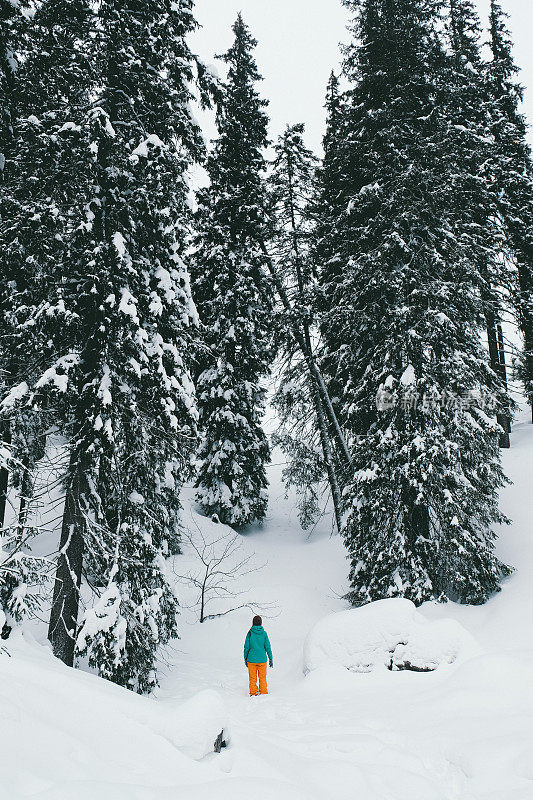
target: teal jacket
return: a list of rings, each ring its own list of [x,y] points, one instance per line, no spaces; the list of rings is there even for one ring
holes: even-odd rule
[[[252,663],[265,663],[268,659],[272,667],[273,659],[271,647],[268,636],[263,627],[253,625],[247,634],[244,644],[244,661]]]

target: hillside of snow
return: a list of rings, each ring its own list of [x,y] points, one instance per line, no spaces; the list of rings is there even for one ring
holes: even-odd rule
[[[220,613],[233,605],[251,605],[199,625],[196,587],[184,585],[183,576],[197,574],[197,559],[190,546],[172,562],[181,599],[180,639],[162,655],[159,690],[153,698],[139,697],[83,671],[70,670],[53,658],[46,643],[46,625],[35,621],[11,636],[0,651],[0,800],[176,800],[340,800],[531,800],[533,796],[533,550],[531,488],[533,481],[533,426],[524,423],[514,427],[511,450],[503,454],[506,470],[513,483],[503,493],[502,506],[514,523],[500,532],[499,555],[517,568],[498,594],[482,607],[426,604],[417,612],[415,630],[432,631],[432,646],[442,645],[451,631],[459,642],[452,658],[442,659],[434,671],[418,672],[380,668],[357,672],[337,657],[330,642],[343,642],[342,630],[356,631],[351,649],[371,645],[372,652],[383,652],[383,631],[396,630],[394,620],[382,618],[361,637],[350,620],[362,612],[351,611],[347,621],[345,550],[338,536],[330,537],[331,520],[327,517],[309,534],[299,528],[293,499],[285,499],[278,465],[271,466],[271,504],[266,524],[240,537],[236,560],[244,563],[243,575],[231,584],[233,598],[215,598],[207,612]],[[250,699],[242,651],[244,637],[251,623],[252,610],[261,613],[274,650],[274,669],[268,671],[269,696]],[[194,542],[224,540],[232,531],[197,515],[192,502],[185,500],[183,520]],[[304,676],[304,644],[311,632],[328,658],[319,658]],[[210,750],[219,728],[224,728],[229,742],[219,755]],[[338,611],[333,627],[323,620]]]

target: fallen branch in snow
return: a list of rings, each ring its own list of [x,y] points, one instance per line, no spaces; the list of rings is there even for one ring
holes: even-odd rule
[[[219,753],[220,753],[222,748],[226,748],[227,744],[224,737],[224,732],[223,729],[217,737],[214,743],[214,752]]]

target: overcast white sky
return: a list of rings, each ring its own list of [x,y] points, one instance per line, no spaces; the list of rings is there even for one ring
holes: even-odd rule
[[[215,53],[221,53],[228,49],[233,38],[231,27],[240,10],[258,42],[256,54],[259,68],[264,78],[260,89],[263,96],[270,101],[271,137],[276,137],[288,123],[304,122],[307,130],[306,143],[319,152],[324,126],[324,103],[325,89],[330,71],[339,65],[339,42],[347,40],[346,25],[347,13],[339,0],[196,0],[196,17],[202,26],[191,42],[192,47],[209,63],[213,62]],[[526,88],[524,111],[533,124],[533,0],[501,0],[510,15],[509,25],[515,42],[515,59],[522,69],[521,82]],[[488,17],[489,0],[476,0],[484,23]],[[208,136],[215,136],[210,119],[203,116],[202,120]]]

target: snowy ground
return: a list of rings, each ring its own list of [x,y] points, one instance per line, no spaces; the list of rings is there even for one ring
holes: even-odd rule
[[[269,696],[249,699],[242,653],[243,640],[251,620],[247,609],[198,625],[196,608],[183,608],[180,641],[167,653],[161,671],[161,687],[155,698],[140,698],[88,674],[67,669],[53,659],[45,645],[45,625],[36,625],[5,643],[10,655],[0,652],[0,800],[175,800],[250,800],[531,800],[533,796],[533,553],[531,489],[533,482],[533,425],[516,425],[511,450],[504,455],[507,472],[515,483],[504,492],[503,507],[515,522],[501,533],[500,555],[518,568],[499,594],[483,607],[425,605],[421,611],[428,620],[451,618],[465,627],[477,643],[478,652],[429,673],[378,671],[358,673],[327,664],[303,676],[303,643],[310,629],[327,614],[348,608],[341,597],[346,588],[347,564],[339,537],[329,537],[330,523],[326,518],[310,537],[299,529],[292,501],[284,499],[277,466],[271,467],[272,491],[269,518],[264,528],[243,536],[242,549],[265,567],[240,579],[244,598],[266,608],[263,618],[274,649],[275,669],[269,672]],[[212,715],[211,725],[229,724],[231,742],[227,750],[195,760],[195,741],[203,712]],[[184,522],[208,535],[225,529],[197,517],[187,504]],[[175,560],[175,570],[182,573],[194,564],[189,554]],[[184,607],[193,603],[192,589],[181,593]],[[181,703],[206,690],[215,692],[198,697],[184,710]],[[185,729],[193,731],[188,751]]]

